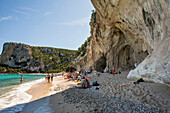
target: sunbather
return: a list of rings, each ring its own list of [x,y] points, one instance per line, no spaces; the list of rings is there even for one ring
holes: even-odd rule
[[[90,88],[90,83],[86,78],[84,81],[83,79],[80,87],[75,87],[78,88],[84,88],[82,89]]]

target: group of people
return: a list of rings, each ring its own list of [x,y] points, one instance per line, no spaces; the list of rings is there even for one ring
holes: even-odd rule
[[[73,80],[78,82],[81,81],[82,77],[86,75],[83,75],[83,73],[80,74],[79,72],[75,72],[73,73],[69,72],[67,73],[63,73],[62,76],[66,79]]]
[[[47,82],[48,80],[48,83],[50,83],[50,79],[52,83],[53,81],[54,74],[52,72],[51,76],[50,76],[49,72],[48,74],[45,78]]]
[[[81,82],[81,86],[79,87],[75,87],[78,88],[90,88],[90,82],[87,80],[90,78],[86,78],[87,73],[86,73],[72,72],[74,73],[68,72],[70,73],[63,73],[62,76],[64,76],[65,80],[66,79],[72,80],[77,82]]]

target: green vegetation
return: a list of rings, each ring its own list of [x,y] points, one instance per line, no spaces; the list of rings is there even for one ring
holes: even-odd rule
[[[90,42],[92,38],[92,36],[88,37],[88,38],[81,46],[80,48],[79,46],[77,53],[76,52],[76,57],[79,56],[83,57],[86,53],[86,48],[89,43],[90,45]],[[96,23],[96,11],[94,10],[92,10],[91,18],[90,23],[91,26],[95,27]]]
[[[86,48],[87,46],[90,42],[92,38],[91,36],[84,42],[85,43],[80,46],[82,47],[79,47],[77,52],[76,55],[77,56],[79,56],[80,54],[81,57],[85,55],[86,53]]]
[[[27,71],[23,69],[13,68],[8,67],[4,66],[0,66],[0,72],[4,72],[5,74],[5,72],[12,73],[18,73],[25,72]]]
[[[49,47],[33,47],[29,46],[30,49],[31,47],[32,54],[31,54],[32,56],[30,60],[29,60],[31,64],[28,66],[34,68],[38,67],[42,67],[38,70],[40,71],[33,71],[36,72],[47,73],[58,72],[65,71],[71,64],[72,60],[74,60],[77,51],[73,50],[61,49]],[[0,72],[5,73],[16,73],[20,72],[23,73],[28,72],[26,73],[33,72],[28,69],[28,68],[24,70],[25,69],[19,68],[12,68],[5,65],[0,65]],[[16,43],[12,43],[10,44],[14,44]],[[23,43],[22,45],[24,45]]]
[[[48,47],[32,47],[32,55],[33,61],[34,66],[43,64],[44,65],[44,69],[39,71],[47,73],[54,72],[60,72],[65,70],[67,70],[65,69],[71,65],[71,61],[75,59],[76,51],[74,50],[60,49]]]

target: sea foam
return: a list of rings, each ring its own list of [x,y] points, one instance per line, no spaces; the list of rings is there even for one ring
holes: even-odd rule
[[[20,85],[15,87],[8,92],[3,94],[3,95],[0,96],[0,113],[13,113],[17,112],[22,111],[22,109],[27,102],[29,102],[32,97],[32,96],[26,93],[27,90],[31,88],[31,86],[32,86],[43,81],[45,79],[37,79],[39,80],[35,80],[30,82],[24,83]]]

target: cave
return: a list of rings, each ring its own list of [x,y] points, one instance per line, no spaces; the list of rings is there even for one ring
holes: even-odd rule
[[[125,70],[131,68],[134,64],[136,62],[134,56],[134,51],[132,47],[128,45],[124,46],[118,53],[117,64],[117,69],[120,70]]]
[[[94,67],[96,71],[103,72],[106,67],[106,57],[102,56],[104,57],[102,57],[98,60],[96,61]]]
[[[145,51],[139,50],[141,51],[135,51],[135,50],[132,46],[128,45],[127,45],[123,47],[118,53],[117,63],[116,68],[121,71],[124,70],[130,69],[134,69],[134,64],[136,63],[138,64],[142,62],[146,57],[149,53],[147,52],[149,51]]]

